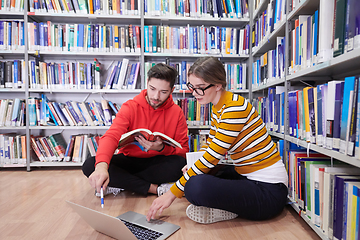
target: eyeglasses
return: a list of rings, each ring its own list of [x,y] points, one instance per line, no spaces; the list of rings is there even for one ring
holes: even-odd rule
[[[214,86],[215,85],[211,84],[204,88],[195,88],[189,81],[186,85],[188,89],[192,92],[195,91],[198,95],[203,96],[205,95],[205,92],[203,92],[209,88]]]

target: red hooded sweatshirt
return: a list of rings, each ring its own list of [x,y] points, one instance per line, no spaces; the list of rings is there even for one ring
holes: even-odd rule
[[[150,106],[145,98],[147,90],[145,89],[138,95],[124,103],[116,116],[112,124],[105,134],[101,137],[96,155],[96,161],[95,165],[100,162],[106,162],[109,164],[112,157],[117,147],[122,134],[140,128],[146,128],[153,132],[160,132],[165,134],[172,138],[181,144],[182,149],[173,147],[166,144],[164,149],[160,152],[152,150],[146,152],[141,150],[137,145],[131,144],[126,146],[119,151],[127,156],[142,158],[147,158],[159,155],[177,155],[185,157],[185,153],[189,151],[187,132],[188,134],[188,130],[186,120],[183,112],[179,106],[175,104],[171,94],[169,97],[161,106],[156,109]]]

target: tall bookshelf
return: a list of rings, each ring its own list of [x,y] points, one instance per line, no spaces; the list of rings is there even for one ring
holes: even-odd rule
[[[284,131],[276,132],[273,126],[267,125],[269,133],[273,138],[284,140],[284,162],[288,161],[288,156],[289,144],[293,143],[311,151],[323,154],[331,158],[331,165],[335,159],[354,167],[360,168],[360,160],[334,150],[330,150],[317,144],[308,142],[292,136],[289,131],[289,123],[290,113],[288,95],[290,91],[303,88],[309,85],[316,86],[332,80],[344,80],[345,77],[359,75],[360,71],[358,64],[360,57],[360,47],[349,52],[345,52],[337,57],[333,57],[331,52],[331,57],[323,62],[317,59],[307,67],[303,67],[295,70],[291,68],[292,44],[290,40],[295,21],[302,15],[313,15],[320,7],[320,0],[315,1],[309,0],[293,1],[291,0],[286,2],[286,10],[285,19],[281,20],[271,33],[267,35],[259,42],[258,46],[253,47],[252,56],[255,61],[270,50],[276,49],[277,44],[276,37],[285,37],[285,48],[284,75],[271,78],[263,79],[259,82],[252,80],[252,87],[251,91],[252,99],[262,96],[268,96],[268,88],[283,87],[285,92],[284,107]],[[321,228],[312,223],[308,217],[294,199],[289,199],[293,208],[318,235],[322,239],[330,239]],[[257,2],[257,8],[252,4],[253,14],[253,23],[255,24],[263,12],[267,10],[267,7],[271,0],[262,0],[258,1],[254,0],[252,3]],[[328,12],[326,14],[332,15],[334,13]],[[327,31],[332,31],[328,28]]]
[[[239,54],[234,53],[230,54],[205,52],[201,53],[178,53],[170,51],[151,53],[145,52],[144,45],[144,30],[145,26],[155,25],[159,26],[164,25],[174,27],[209,27],[214,26],[238,29],[244,28],[250,21],[249,17],[215,18],[208,16],[191,16],[187,17],[170,14],[149,14],[145,12],[151,9],[144,5],[144,1],[136,0],[138,7],[138,14],[134,14],[129,7],[128,14],[94,14],[67,12],[62,12],[31,9],[35,6],[33,1],[24,1],[24,10],[16,12],[0,10],[0,19],[21,19],[24,23],[25,35],[25,45],[23,50],[0,50],[0,55],[5,59],[23,59],[25,65],[24,72],[25,76],[31,75],[30,65],[29,61],[39,61],[49,63],[53,62],[63,63],[67,61],[90,62],[95,58],[107,69],[113,61],[120,61],[125,57],[131,62],[140,62],[140,87],[135,89],[46,89],[33,87],[27,79],[24,83],[24,88],[18,89],[0,88],[1,99],[22,98],[20,99],[39,98],[43,93],[51,101],[63,103],[70,99],[78,102],[106,99],[120,104],[133,97],[146,87],[145,62],[163,62],[178,63],[186,60],[190,65],[199,57],[211,55],[217,57],[225,64],[234,64],[245,63],[249,66],[246,70],[247,77],[251,71],[249,64],[250,54],[243,53]],[[44,48],[34,49],[28,41],[31,36],[26,33],[31,30],[29,26],[33,23],[69,24],[132,25],[140,26],[141,51],[135,52],[70,51],[57,48],[49,49]],[[62,167],[81,166],[83,163],[63,162],[48,162],[32,161],[30,136],[35,135],[47,136],[61,132],[67,142],[70,135],[75,133],[94,134],[103,134],[109,126],[29,126],[30,118],[27,110],[26,119],[26,125],[22,127],[0,127],[0,133],[13,133],[26,135],[27,156],[26,163],[20,163],[1,165],[0,167],[26,167],[28,172],[33,167]],[[174,99],[189,97],[190,93],[180,88],[175,90],[173,95]],[[249,83],[245,82],[246,88],[238,89],[232,89],[231,91],[249,96]],[[196,131],[210,128],[207,126],[198,126],[189,126],[189,131]],[[107,71],[101,78],[106,78]],[[43,2],[39,1],[40,9]],[[29,109],[29,103],[25,106]]]

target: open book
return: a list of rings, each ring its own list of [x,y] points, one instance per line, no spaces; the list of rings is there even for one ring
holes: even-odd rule
[[[182,148],[181,144],[176,141],[168,136],[162,133],[158,132],[153,132],[147,129],[145,129],[139,128],[141,129],[136,129],[126,133],[121,136],[118,146],[118,148],[121,148],[129,144],[135,144],[139,145],[134,137],[142,135],[143,137],[149,141],[155,141],[157,135],[158,136],[163,140],[163,142],[171,146],[176,147]]]

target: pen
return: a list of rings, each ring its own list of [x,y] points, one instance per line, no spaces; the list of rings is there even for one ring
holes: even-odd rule
[[[103,209],[104,205],[104,200],[103,187],[101,187],[101,193],[100,191],[101,197],[101,206]]]

